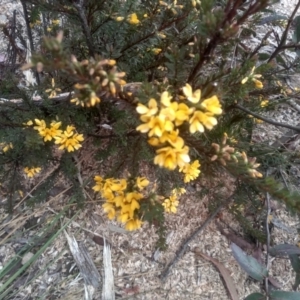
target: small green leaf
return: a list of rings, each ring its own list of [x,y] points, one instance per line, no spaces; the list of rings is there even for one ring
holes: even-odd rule
[[[289,258],[291,262],[291,264],[293,268],[293,269],[296,273],[300,273],[300,260],[298,255],[296,254],[292,254],[288,256],[290,257]]]
[[[267,297],[262,294],[257,292],[255,293],[253,293],[247,296],[244,300],[265,300],[266,298]]]
[[[281,245],[277,245],[271,248],[269,252],[270,254],[271,255],[275,257],[284,257],[290,255],[296,254],[300,254],[300,248],[294,245],[288,244],[279,244]]]
[[[300,273],[296,273],[295,281],[292,287],[294,291],[296,291],[300,283]]]
[[[274,15],[271,15],[261,19],[259,23],[261,25],[270,23],[274,23],[281,20],[285,20],[289,19],[285,16],[276,14],[272,14]]]
[[[258,59],[263,61],[268,59],[270,56],[270,54],[266,53],[259,53],[258,55]]]
[[[232,243],[231,246],[232,252],[234,257],[237,261],[243,270],[247,272],[249,276],[259,281],[263,280],[267,275],[267,269],[261,264],[253,257],[248,255],[239,247],[236,244]]]
[[[278,291],[271,291],[270,294],[270,300],[299,300],[300,298],[300,292],[296,292]]]
[[[283,64],[284,66],[285,62],[285,61],[281,55],[277,55],[276,58],[277,63]],[[276,226],[275,223],[274,225]]]

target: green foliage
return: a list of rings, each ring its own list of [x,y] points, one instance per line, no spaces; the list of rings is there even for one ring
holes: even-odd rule
[[[139,116],[136,109],[138,105],[148,105],[150,98],[162,105],[161,97],[166,90],[172,97],[172,105],[185,104],[191,112],[188,118],[174,127],[188,149],[191,162],[199,159],[201,166],[201,176],[208,178],[227,172],[239,179],[236,200],[230,211],[243,227],[245,234],[265,243],[266,235],[261,228],[253,228],[253,220],[245,217],[245,213],[262,216],[262,205],[259,195],[264,192],[281,201],[294,213],[300,213],[299,195],[284,188],[273,178],[260,178],[265,170],[278,167],[287,168],[294,154],[280,148],[275,148],[265,143],[253,143],[253,132],[256,127],[256,119],[277,104],[285,102],[297,92],[288,92],[289,87],[282,81],[286,73],[293,75],[299,73],[299,61],[291,61],[283,52],[293,45],[286,45],[286,36],[282,36],[281,43],[272,53],[265,50],[268,35],[254,48],[247,47],[249,40],[265,22],[275,22],[273,26],[288,26],[276,21],[285,19],[272,13],[267,20],[262,13],[268,6],[268,1],[164,1],[106,1],[86,0],[82,6],[80,1],[57,0],[47,1],[30,0],[26,2],[29,25],[35,37],[31,42],[37,50],[32,59],[31,69],[40,73],[42,81],[39,85],[25,90],[19,88],[15,73],[7,72],[0,81],[0,96],[7,100],[0,102],[0,176],[3,186],[8,187],[10,198],[9,210],[13,207],[14,193],[23,185],[25,168],[42,168],[45,173],[51,166],[54,170],[25,204],[32,206],[47,199],[48,192],[60,175],[73,185],[72,192],[77,203],[83,204],[85,200],[84,188],[93,182],[80,182],[80,164],[85,155],[90,155],[90,163],[99,165],[99,171],[93,168],[89,178],[99,174],[106,178],[149,176],[154,186],[152,193],[168,198],[173,189],[185,186],[188,180],[183,181],[184,166],[175,165],[177,171],[157,166],[160,148],[149,145],[148,138],[160,138],[164,133],[170,134],[170,129],[147,136],[148,130],[136,130],[150,116]],[[164,249],[165,229],[163,200],[152,196],[142,200],[134,215],[156,226],[159,237],[159,247]],[[197,108],[211,120],[199,122],[203,129],[193,133],[191,128],[193,121],[191,116]],[[222,115],[214,116],[220,107],[212,105],[214,113],[203,107],[203,101],[215,97],[222,108]],[[48,130],[56,124],[62,132],[48,140],[40,121],[44,121]],[[62,142],[62,136],[67,136],[72,124],[72,136],[79,135],[79,139],[69,147]],[[271,104],[262,108],[261,101],[268,99]],[[217,196],[210,206],[215,208],[220,200]],[[161,142],[164,147],[172,145],[172,140]],[[197,103],[189,100],[197,97],[199,88],[201,92]],[[190,84],[192,90],[188,97],[185,91]],[[33,95],[35,89],[41,97],[39,101]],[[297,24],[295,31],[296,43],[299,28]],[[165,166],[168,157],[159,161]],[[60,92],[69,94],[61,97]],[[157,165],[152,164],[155,156]],[[83,152],[77,152],[81,145]],[[261,165],[257,165],[254,156]]]

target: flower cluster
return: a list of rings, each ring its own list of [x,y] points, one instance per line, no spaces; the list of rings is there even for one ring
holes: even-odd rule
[[[263,83],[259,80],[257,79],[262,77],[262,75],[260,74],[254,74],[255,69],[255,65],[252,69],[250,75],[242,79],[241,84],[245,84],[249,79],[253,81],[256,87],[256,88],[261,89],[263,88]]]
[[[182,188],[180,189],[174,189],[169,197],[169,198],[164,199],[164,201],[162,204],[166,212],[171,213],[176,213],[177,211],[177,207],[179,203],[178,198],[178,196],[180,196],[186,192],[186,190]]]
[[[55,86],[55,82],[54,78],[52,78],[51,83],[51,88],[46,90],[45,92],[50,94],[49,97],[50,98],[52,98],[56,96],[57,94],[57,92],[61,92],[61,89],[60,88],[56,88]]]
[[[30,28],[33,28],[37,26],[39,26],[43,23],[39,20],[35,20],[37,21],[31,22],[29,24]]]
[[[42,170],[41,169],[40,167],[33,167],[31,168],[25,167],[24,170],[25,173],[28,178],[32,178],[33,177],[38,173]]]
[[[55,19],[51,21],[51,25],[47,27],[47,32],[51,32],[53,29],[54,28],[58,26],[59,26],[60,22],[60,21],[59,19]]]
[[[138,18],[136,13],[133,13],[129,15],[127,19],[127,22],[132,25],[138,25],[140,22]]]
[[[0,149],[1,149],[3,153],[5,153],[11,149],[13,149],[13,144],[11,143],[0,143]]]
[[[222,165],[226,166],[227,162],[232,160],[236,163],[241,165],[245,167],[246,171],[251,177],[256,178],[260,178],[264,176],[261,173],[256,170],[260,165],[261,164],[256,163],[256,158],[249,158],[245,152],[240,152],[238,151],[234,148],[228,145],[227,144],[228,135],[225,132],[221,145],[214,143],[213,142],[212,146],[215,150],[217,154],[214,155],[211,159],[211,161],[214,161],[218,159],[221,163]]]
[[[102,206],[108,217],[111,220],[116,218],[120,222],[124,224],[126,229],[130,231],[140,228],[142,224],[142,222],[138,216],[137,213],[140,207],[140,201],[145,198],[142,192],[149,184],[149,181],[144,177],[138,177],[134,180],[127,181],[126,179],[117,179],[111,178],[105,179],[100,176],[95,176],[94,181],[95,179],[96,184],[93,188],[94,191],[99,192],[106,201]]]
[[[76,132],[74,126],[70,125],[67,126],[66,130],[59,129],[61,126],[61,122],[52,121],[49,128],[44,120],[34,119],[36,126],[32,127],[38,131],[39,135],[43,138],[45,142],[55,140],[55,144],[59,144],[59,149],[62,150],[66,149],[69,153],[79,149],[81,146],[80,142],[84,141],[83,135]],[[34,124],[31,120],[26,123],[28,127]]]
[[[136,109],[140,115],[140,119],[143,123],[135,129],[143,133],[148,133],[149,138],[148,143],[153,146],[158,148],[154,159],[154,163],[170,170],[174,170],[178,167],[180,172],[185,174],[184,182],[188,182],[197,178],[200,173],[199,169],[200,165],[199,161],[197,160],[190,164],[189,147],[185,145],[185,141],[180,135],[179,127],[185,123],[189,123],[189,129],[190,133],[200,132],[204,132],[204,128],[211,130],[217,123],[216,115],[220,115],[222,111],[220,103],[218,99],[215,95],[210,98],[200,101],[201,97],[201,91],[197,90],[193,92],[192,87],[188,84],[183,88],[184,100],[180,102],[176,101],[172,101],[172,96],[166,91],[161,94],[159,103],[153,98],[150,99],[147,106],[139,103]]]
[[[117,92],[121,90],[126,83],[122,78],[125,76],[125,72],[118,72],[116,66],[115,67],[116,61],[114,60],[110,60],[106,59],[98,61],[90,60],[92,61],[85,60],[79,63],[74,56],[72,60],[74,70],[74,74],[86,74],[86,76],[81,76],[82,78],[86,78],[84,82],[74,84],[75,92],[75,97],[70,101],[78,105],[89,107],[94,106],[101,101],[100,97],[97,95],[100,93],[108,93],[115,96]]]
[[[140,177],[125,179],[124,178],[120,179],[111,178],[105,179],[98,175],[94,177],[95,186],[93,186],[93,190],[100,193],[101,197],[105,199],[105,202],[102,206],[109,219],[111,220],[115,219],[119,222],[124,224],[126,229],[130,231],[138,229],[142,226],[143,222],[141,218],[142,212],[140,212],[140,201],[148,201],[153,197],[154,201],[159,202],[164,208],[165,212],[170,213],[176,213],[179,204],[178,197],[187,191],[183,188],[172,189],[171,196],[167,197],[156,195],[156,184],[152,189],[150,194],[146,192],[150,192],[149,185],[149,180],[145,177]]]

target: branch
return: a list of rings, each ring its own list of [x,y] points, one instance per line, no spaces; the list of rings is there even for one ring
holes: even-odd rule
[[[223,20],[216,29],[216,32],[210,40],[203,52],[199,55],[200,57],[198,62],[191,72],[188,78],[187,82],[191,84],[197,75],[199,71],[205,62],[211,55],[220,41],[225,41],[224,36],[226,35],[226,29],[230,29],[232,27],[237,27],[243,23],[251,15],[257,12],[261,8],[265,6],[265,1],[261,1],[257,0],[253,5],[251,5],[241,18],[236,21],[232,19],[237,15],[237,9],[243,4],[241,0],[234,0],[236,1],[232,4],[232,8],[230,10],[231,1],[229,1],[227,6],[225,9],[225,15]],[[221,33],[223,29],[225,32]]]
[[[90,29],[88,25],[87,19],[85,13],[84,14],[83,0],[79,0],[78,2],[74,1],[73,2],[74,5],[78,12],[79,17],[81,21],[82,26],[86,39],[87,44],[89,51],[89,55],[93,57],[95,57],[94,45],[93,44],[92,37]]]
[[[234,107],[239,109],[261,120],[265,121],[265,122],[273,125],[282,127],[294,130],[298,132],[300,132],[300,127],[294,126],[284,123],[277,122],[264,117],[251,111],[244,107],[238,104],[235,104]]]
[[[295,8],[288,21],[288,23],[285,30],[282,35],[281,40],[279,44],[275,50],[269,58],[267,62],[268,63],[274,58],[275,58],[280,51],[282,51],[284,45],[286,41],[291,24],[297,11],[300,6],[300,0],[299,0]]]
[[[186,13],[181,16],[167,23],[162,25],[157,29],[156,29],[147,35],[128,45],[121,50],[120,53],[123,53],[129,49],[134,46],[151,37],[159,31],[161,31],[169,27],[174,23],[179,21],[185,18],[188,14],[189,13]],[[117,58],[118,60],[122,55]]]
[[[26,25],[27,33],[30,45],[31,55],[34,51],[34,46],[32,32],[30,25],[30,21],[29,19],[28,12],[25,0],[21,0],[21,3],[23,7],[25,23]],[[35,75],[37,82],[38,85],[40,85],[40,78],[38,73],[35,69]],[[28,52],[28,49],[27,50]]]

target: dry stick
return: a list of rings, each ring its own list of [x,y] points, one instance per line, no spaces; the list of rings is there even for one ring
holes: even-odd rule
[[[207,226],[215,217],[232,199],[234,195],[234,193],[230,196],[220,204],[217,208],[205,221],[199,228],[192,233],[192,235],[187,238],[181,245],[179,249],[176,253],[175,257],[167,266],[162,272],[160,276],[160,279],[164,281],[165,280],[174,264],[181,258],[186,251],[186,249],[188,245],[200,232],[204,230]]]
[[[292,22],[294,18],[294,17],[298,10],[300,5],[300,0],[299,0],[295,8],[288,21],[288,23],[284,32],[283,33],[279,44],[275,50],[269,58],[267,62],[268,63],[274,58],[276,57],[279,52],[281,52],[281,50],[285,43],[288,35],[288,32],[290,28]]]
[[[273,125],[283,127],[294,130],[298,132],[300,132],[300,127],[290,125],[285,123],[281,123],[279,122],[273,121],[260,115],[253,112],[244,107],[239,104],[235,104],[234,107],[239,109],[251,115],[268,123]]]

